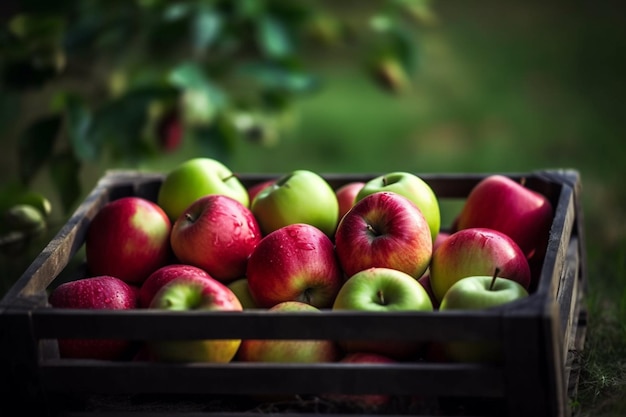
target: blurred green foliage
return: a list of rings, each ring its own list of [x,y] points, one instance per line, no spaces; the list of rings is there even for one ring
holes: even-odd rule
[[[16,8],[4,20],[0,29],[0,85],[5,93],[0,103],[2,130],[7,130],[14,120],[27,119],[17,133],[18,180],[27,187],[43,169],[48,169],[65,211],[74,207],[81,195],[80,171],[83,166],[107,159],[123,164],[140,161],[160,152],[170,152],[178,148],[183,138],[194,142],[203,154],[228,161],[237,141],[248,140],[261,144],[273,143],[281,137],[281,123],[297,98],[318,91],[323,82],[311,66],[312,59],[320,59],[324,52],[342,46],[353,55],[357,69],[367,72],[374,83],[391,92],[404,90],[416,65],[417,45],[411,31],[433,18],[426,0],[389,0],[369,2],[355,14],[326,2],[274,0],[202,0],[175,2],[161,0],[107,1],[101,0],[48,2],[31,0],[18,2]],[[43,92],[40,114],[20,107],[22,97]]]

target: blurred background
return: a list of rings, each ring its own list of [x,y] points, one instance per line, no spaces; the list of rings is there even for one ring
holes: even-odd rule
[[[11,286],[108,168],[166,171],[187,158],[202,155],[220,159],[236,172],[286,172],[300,167],[323,172],[381,172],[401,170],[419,173],[516,172],[556,168],[575,168],[581,174],[589,279],[589,325],[579,392],[572,405],[583,416],[623,415],[626,411],[626,246],[624,145],[626,46],[625,8],[620,1],[578,2],[532,0],[523,2],[445,0],[299,1],[262,0],[169,2],[161,0],[56,2],[4,0],[0,8],[2,23],[0,35],[0,138],[0,208],[7,211],[18,195],[44,208],[43,223],[29,224],[27,212],[4,216],[1,229],[0,294]],[[16,219],[25,218],[23,228],[15,233]]]

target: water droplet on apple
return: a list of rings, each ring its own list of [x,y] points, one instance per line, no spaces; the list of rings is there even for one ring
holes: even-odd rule
[[[300,241],[296,243],[296,247],[299,249],[304,250],[315,250],[315,245],[312,243],[304,241]]]
[[[241,234],[243,226],[243,222],[237,219],[235,219],[233,223],[233,231],[232,231],[234,235],[238,236]]]

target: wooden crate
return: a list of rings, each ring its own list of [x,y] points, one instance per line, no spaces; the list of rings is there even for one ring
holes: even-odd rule
[[[371,414],[539,416],[571,416],[570,400],[577,386],[577,358],[583,346],[586,324],[584,302],[586,281],[584,239],[580,201],[581,181],[577,170],[547,170],[524,173],[505,173],[516,179],[525,178],[527,186],[548,196],[556,209],[538,286],[527,299],[489,310],[464,312],[376,313],[323,311],[315,315],[296,313],[269,314],[265,311],[223,312],[102,311],[52,309],[46,302],[47,292],[64,279],[81,277],[81,251],[88,225],[100,208],[109,201],[128,195],[138,195],[155,201],[163,174],[113,170],[105,175],[65,225],[0,302],[0,389],[4,404],[24,410],[24,414],[78,416],[252,415],[262,413],[290,415],[326,414],[330,415]],[[423,360],[382,366],[363,364],[274,364],[252,363],[208,364],[171,364],[140,361],[108,361],[59,359],[56,338],[122,338],[135,340],[207,338],[342,339],[360,335],[390,341],[415,339],[437,343],[451,340],[498,341],[504,346],[504,361],[498,364],[450,363]],[[478,174],[421,174],[442,201],[463,201],[473,186],[488,173]],[[395,396],[390,408],[382,410],[356,410],[338,408],[320,399],[317,394],[326,392],[361,393],[389,393]],[[324,174],[334,188],[350,181],[369,179],[375,175],[351,174]],[[274,175],[248,174],[240,177],[247,186],[270,178]],[[274,394],[297,394],[279,402]]]

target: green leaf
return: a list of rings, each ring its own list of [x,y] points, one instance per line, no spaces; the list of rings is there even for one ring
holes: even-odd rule
[[[74,154],[70,152],[57,154],[51,159],[49,167],[51,178],[59,194],[63,210],[67,213],[73,208],[78,201],[81,195],[80,170],[81,165],[79,160],[77,160]]]
[[[410,29],[398,21],[385,14],[379,14],[372,17],[370,21],[370,25],[376,35],[370,47],[371,51],[372,59],[376,61],[382,58],[387,58],[396,60],[400,63],[407,74],[413,74],[417,68],[418,62],[418,50],[417,35]]]
[[[266,56],[273,59],[283,58],[291,54],[293,48],[289,33],[283,22],[267,14],[260,17],[258,21],[258,38],[261,49]]]
[[[175,2],[175,3],[168,5],[165,9],[163,13],[163,19],[166,21],[173,21],[182,19],[188,16],[192,12],[192,8],[190,4],[187,4],[179,2]]]
[[[226,95],[220,88],[213,84],[199,65],[195,63],[189,62],[180,65],[173,69],[169,75],[168,79],[173,86],[185,90],[197,90],[202,94],[206,95],[208,100],[218,109],[223,107],[226,103]]]
[[[202,52],[211,47],[220,35],[223,24],[223,20],[221,14],[212,8],[200,7],[196,13],[192,22],[192,41],[193,49],[197,52]]]
[[[400,26],[396,26],[394,31],[392,32],[392,36],[397,56],[404,67],[407,73],[411,74],[416,71],[418,64],[419,52],[415,34],[411,33],[411,31],[404,27]]]
[[[100,144],[96,142],[90,132],[93,117],[90,110],[84,103],[80,97],[71,94],[66,100],[67,134],[75,154],[82,160],[93,161],[98,158],[101,148]]]
[[[115,158],[122,158],[134,161],[139,158],[146,155],[147,150],[142,138],[142,131],[147,122],[148,114],[147,109],[151,102],[172,95],[172,89],[156,87],[131,90],[122,96],[113,101],[109,102],[104,106],[96,111],[93,116],[92,128],[88,139],[89,143],[97,145],[107,143]]]
[[[61,117],[58,115],[43,117],[32,124],[22,133],[18,139],[19,176],[22,182],[26,184],[30,183],[35,176],[48,159],[51,157],[61,124]]]
[[[267,89],[281,90],[293,93],[303,93],[313,91],[320,87],[320,79],[312,75],[299,70],[273,64],[259,63],[256,63],[243,66],[240,69],[241,74],[252,77],[262,86]]]
[[[265,8],[265,2],[257,0],[239,0],[233,3],[234,9],[234,18],[243,20],[256,19],[262,13]]]

